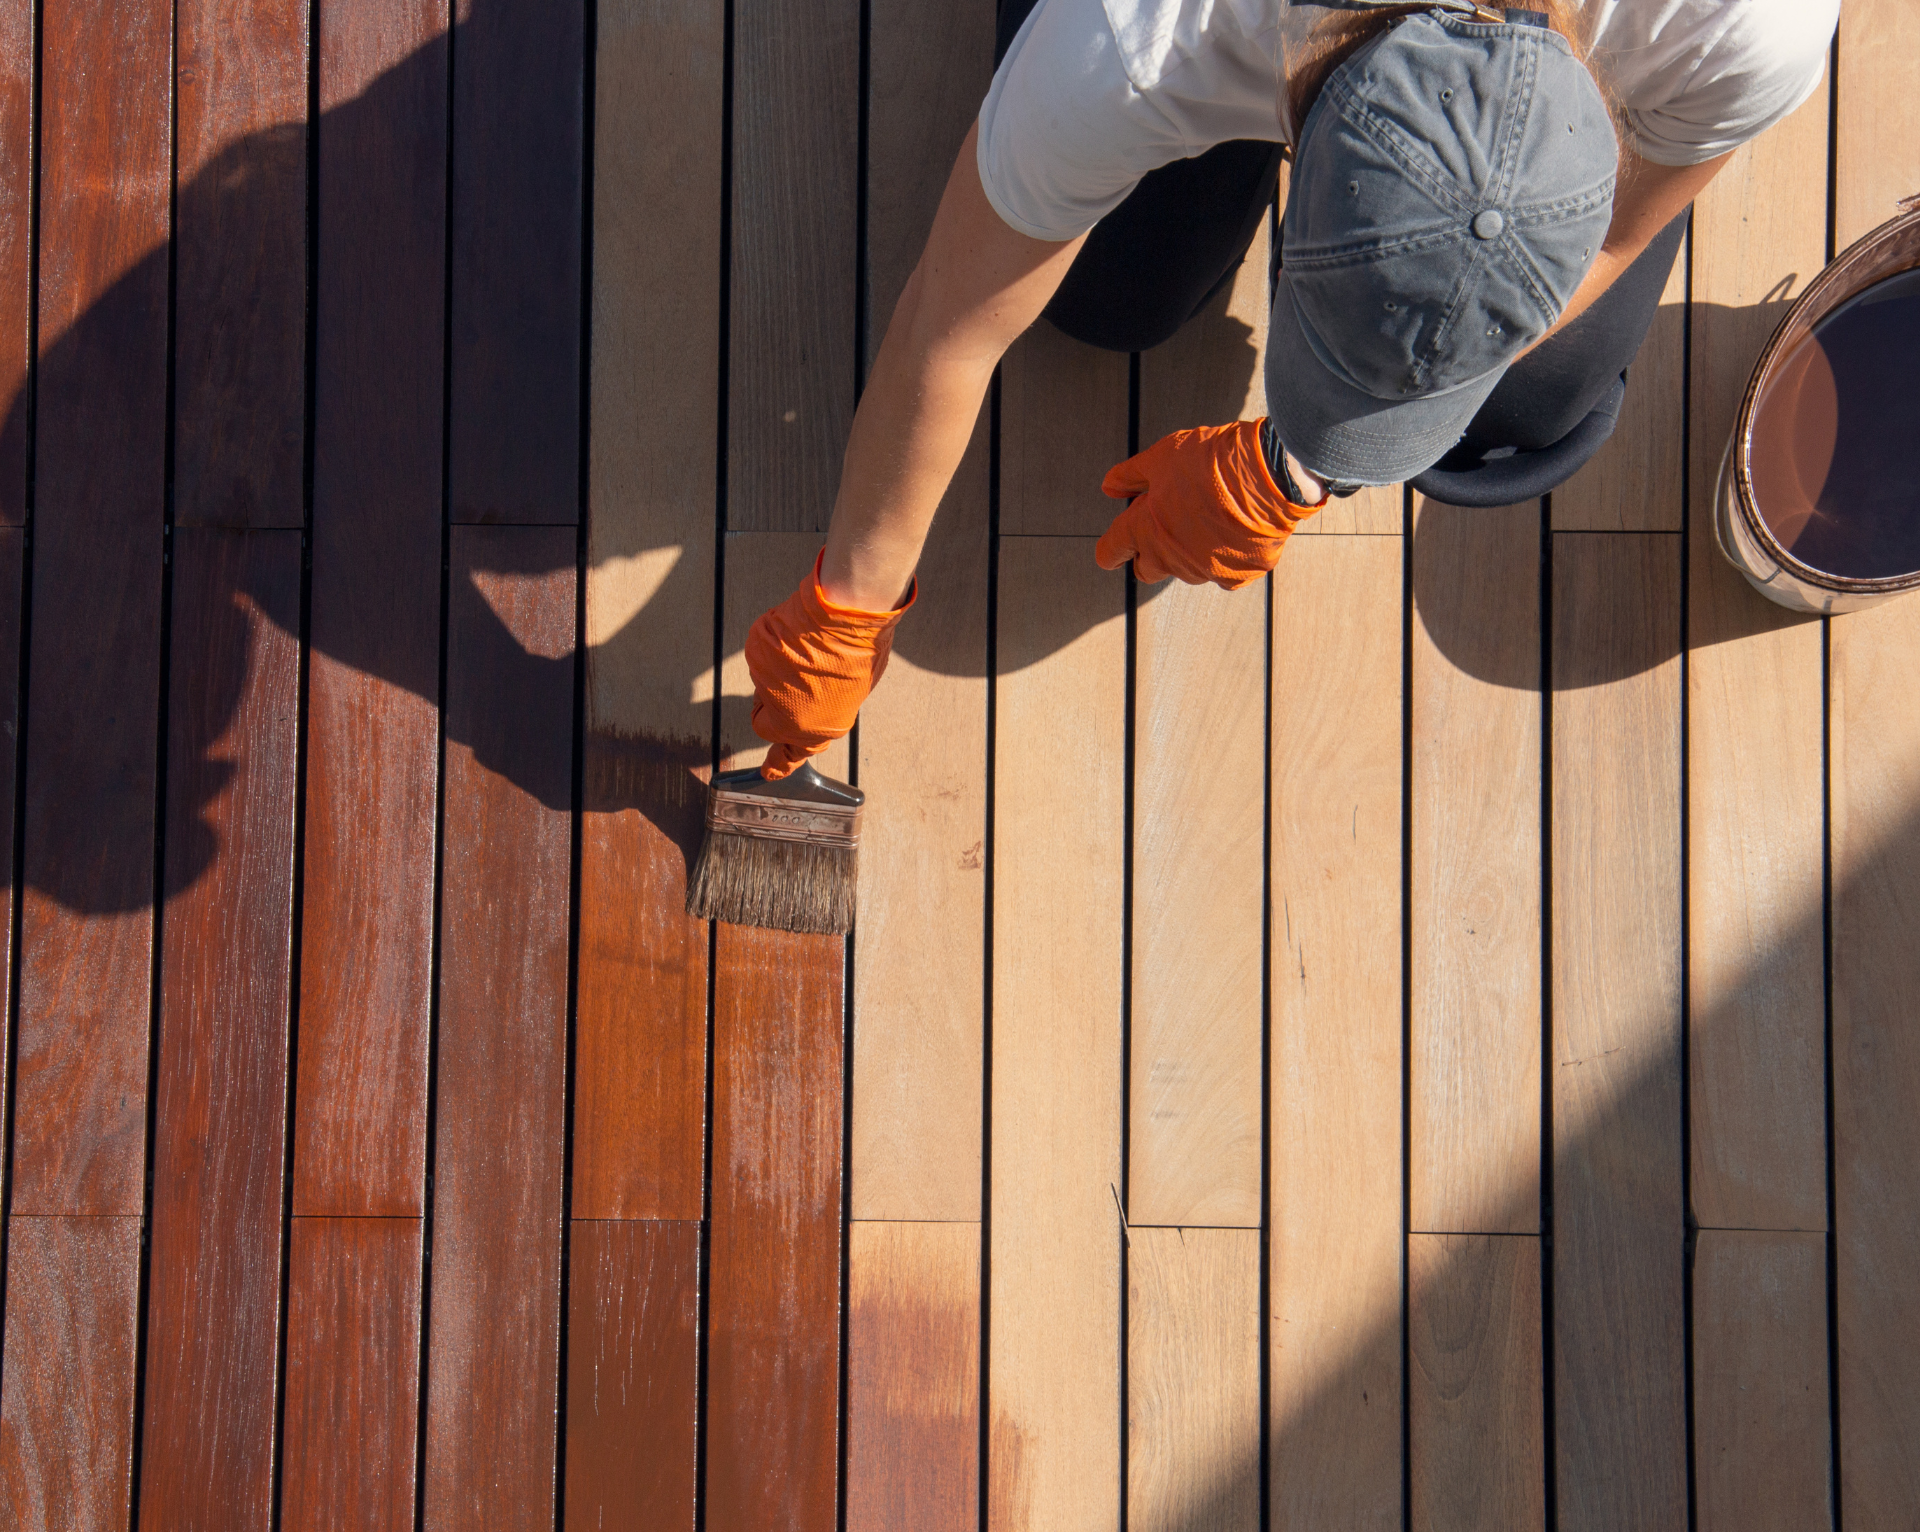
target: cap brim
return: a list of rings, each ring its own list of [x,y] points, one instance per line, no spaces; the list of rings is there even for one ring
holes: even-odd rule
[[[1318,354],[1307,334],[1282,268],[1271,309],[1265,368],[1268,410],[1281,441],[1301,463],[1323,478],[1384,485],[1409,479],[1435,464],[1460,438],[1505,371],[1504,367],[1449,390],[1416,397],[1384,399],[1362,390],[1332,369]]]

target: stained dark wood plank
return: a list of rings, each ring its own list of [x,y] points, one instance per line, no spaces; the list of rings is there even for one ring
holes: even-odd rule
[[[41,240],[34,600],[40,642],[34,643],[25,814],[26,843],[13,1206],[15,1213],[139,1213],[142,1205],[150,993],[166,377],[171,7],[146,0],[128,6],[77,0],[44,10]]]
[[[718,403],[724,7],[716,0],[662,6],[651,0],[612,0],[598,9],[589,550],[586,601],[588,655],[576,1061],[573,1215],[584,1218],[702,1217],[708,927],[685,916],[685,875],[701,834],[702,781],[711,761],[712,697],[695,693],[712,669]]]
[[[1680,539],[1667,534],[1554,534],[1552,556],[1552,1033],[1555,1385],[1558,1506],[1563,1532],[1683,1526],[1687,1514],[1684,1398],[1680,996]]]
[[[640,1532],[693,1527],[695,1493],[698,1282],[701,1228],[695,1221],[601,1220],[574,1222],[570,1239],[565,1527],[571,1532]]]
[[[1698,1526],[1703,1529],[1751,1529],[1755,1532],[1819,1532],[1832,1526],[1832,1468],[1826,1316],[1826,1238],[1818,1233],[1703,1230],[1693,1264],[1694,1448]]]
[[[32,0],[7,0],[0,8],[0,524],[19,524],[24,520],[27,496],[28,405],[27,392],[31,303],[33,78],[35,7]]]
[[[859,33],[859,0],[826,0],[800,7],[781,0],[739,0],[733,11],[732,245],[729,410],[730,462],[727,526],[733,530],[825,530],[834,499],[854,402]]]
[[[446,11],[437,0],[393,6],[353,0],[323,7],[319,19],[318,221],[314,493],[299,1065],[297,1074],[294,1212],[417,1215],[423,1206],[439,685],[444,224],[447,102]]]
[[[129,1524],[141,1224],[138,1217],[14,1217],[9,1220],[4,1384],[0,1384],[0,1506],[8,1526],[26,1532],[119,1532]]]
[[[294,1218],[289,1247],[281,1526],[285,1532],[330,1532],[349,1527],[375,1532],[410,1532],[414,1525],[418,1415],[418,1358],[422,1262],[422,1222],[412,1218]]]
[[[442,988],[437,1047],[434,1227],[425,1462],[425,1527],[535,1528],[549,1525],[554,1513],[564,1118],[575,609],[574,533],[568,528],[456,528],[452,534],[447,661],[447,775],[442,885]]]
[[[855,1222],[849,1232],[846,1524],[849,1532],[889,1532],[909,1526],[921,1532],[974,1532],[978,1525],[980,1282],[980,1225],[970,1222]]]
[[[189,528],[175,534],[168,733],[167,882],[173,893],[164,926],[155,1107],[154,1167],[140,1514],[150,1525],[237,1529],[262,1525],[271,1517],[287,1094],[301,551],[299,532]]]
[[[16,836],[15,810],[18,769],[20,647],[23,631],[25,533],[19,528],[0,526],[0,852],[11,866]],[[16,977],[12,927],[15,891],[10,882],[0,897],[0,916],[6,920],[4,934],[0,934],[0,999],[10,998]],[[0,1094],[4,1094],[8,1056],[0,1055]]]
[[[178,525],[301,526],[305,404],[308,6],[305,0],[188,0],[177,7],[178,210],[175,249],[175,517]]]
[[[1545,1526],[1543,1346],[1539,1241],[1529,1236],[1414,1233],[1409,1240],[1410,1521],[1416,1532],[1521,1532]]]
[[[580,306],[583,163],[583,0],[458,0],[453,76],[453,223],[451,247],[450,494],[454,522],[573,524],[579,517]]]

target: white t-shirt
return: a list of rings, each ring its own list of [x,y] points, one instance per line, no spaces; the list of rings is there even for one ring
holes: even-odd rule
[[[1082,234],[1120,203],[1147,172],[1233,139],[1281,141],[1278,16],[1283,0],[1040,0],[1010,47],[980,112],[978,166],[988,199],[1010,227],[1035,238],[1062,242]],[[1837,22],[1839,0],[1593,0],[1600,14],[1590,64],[1624,110],[1632,149],[1645,159],[1670,166],[1700,163],[1739,146],[1786,116],[1816,89]]]

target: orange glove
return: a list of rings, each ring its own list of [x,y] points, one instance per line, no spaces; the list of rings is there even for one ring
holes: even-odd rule
[[[1190,585],[1209,581],[1233,591],[1272,571],[1293,528],[1327,502],[1304,507],[1290,502],[1273,480],[1260,442],[1261,421],[1241,421],[1231,425],[1178,431],[1108,471],[1101,488],[1112,498],[1138,497],[1116,517],[1096,545],[1095,556],[1100,567],[1114,570],[1132,559],[1137,577],[1150,584],[1174,575]]]
[[[812,571],[792,596],[760,617],[750,628],[744,652],[755,687],[751,722],[755,733],[773,745],[761,769],[764,779],[777,782],[850,731],[863,702],[884,671],[891,651],[894,627],[917,596],[917,579],[900,605],[890,612],[867,612],[835,605],[819,586],[821,550]]]

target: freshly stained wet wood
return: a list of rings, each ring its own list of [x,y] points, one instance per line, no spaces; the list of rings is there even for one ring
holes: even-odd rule
[[[288,1067],[301,545],[299,532],[182,528],[174,536],[168,737],[166,886],[175,892],[167,907],[161,964],[140,1515],[150,1526],[261,1526],[272,1514]]]
[[[733,74],[731,315],[728,420],[730,455],[726,524],[731,530],[824,532],[831,511],[854,403],[860,16],[859,0],[827,0],[802,8],[774,0],[741,0],[732,11]]]
[[[15,852],[20,716],[20,653],[25,631],[24,530],[0,525],[0,741],[0,836],[0,853],[11,859]],[[11,998],[16,977],[16,952],[12,937],[16,890],[11,884],[0,895],[0,914],[6,919],[5,934],[0,940],[0,996]],[[10,1057],[0,1064],[0,1092],[5,1088]]]
[[[1915,911],[1920,909],[1920,711],[1912,706],[1914,666],[1920,658],[1920,602],[1896,601],[1832,623],[1833,1118],[1841,1501],[1848,1527],[1899,1526],[1920,1517],[1920,1347],[1920,1312],[1909,1299],[1912,1272],[1920,1268],[1920,1143],[1920,1039],[1913,1026],[1913,998],[1920,990],[1920,944],[1915,941]]]
[[[1423,500],[1417,506],[1412,554],[1411,947],[1409,1219],[1417,1231],[1524,1234],[1539,1229],[1540,1122],[1541,768],[1540,508],[1537,502],[1493,510],[1467,510]]]
[[[1552,548],[1552,1040],[1555,1373],[1558,1504],[1566,1530],[1682,1525],[1686,1514],[1681,1196],[1679,539],[1667,534],[1557,534]]]
[[[584,0],[454,0],[457,45],[453,55],[449,401],[449,495],[453,522],[571,524],[579,519],[580,438],[580,285],[582,276]]]
[[[705,1502],[706,1525],[716,1532],[753,1532],[770,1525],[825,1532],[836,1519],[843,1104],[844,940],[720,924],[716,943]],[[820,539],[812,533],[750,533],[727,539],[722,688],[722,766],[757,764],[766,748],[749,729],[751,686],[740,651],[750,622],[789,593],[811,567]],[[848,746],[841,741],[817,758],[821,771],[845,779]]]
[[[1256,1229],[1136,1227],[1128,1237],[1128,1526],[1147,1532],[1254,1532],[1260,1521],[1260,1238]]]
[[[0,1488],[9,1525],[27,1532],[113,1532],[129,1525],[136,1368],[138,1279],[142,1224],[138,1217],[15,1216],[9,1220],[4,1384],[0,1384]]]
[[[403,1532],[414,1527],[423,1221],[412,1218],[295,1218],[290,1231],[280,1525],[288,1532],[326,1532],[350,1526],[376,1532]]]
[[[662,1532],[694,1526],[700,1225],[694,1221],[600,1220],[574,1222],[570,1234],[567,1432],[565,1447],[565,1526],[573,1532]]]
[[[309,11],[307,0],[245,0],[239,5],[192,0],[177,7],[177,228],[175,242],[175,346],[174,512],[177,525],[300,527],[304,520],[302,480],[305,427]]]
[[[1402,542],[1378,537],[1330,537],[1290,544],[1274,578],[1271,810],[1272,1008],[1270,1072],[1280,1109],[1273,1112],[1270,1181],[1270,1485],[1278,1523],[1382,1530],[1401,1525],[1401,977]]]
[[[1826,1240],[1820,1234],[1704,1230],[1693,1261],[1694,1443],[1698,1526],[1702,1528],[1752,1529],[1756,1532],[1815,1532],[1833,1525],[1826,1314]]]
[[[1114,1526],[1119,1518],[1121,1183],[1123,744],[1125,670],[1122,578],[1097,569],[1087,538],[1019,538],[1002,542],[999,568],[995,779],[991,1212],[987,1515],[994,1532],[1066,1532]]]
[[[435,1195],[425,1462],[425,1526],[534,1527],[553,1518],[562,1217],[575,607],[574,534],[569,528],[456,528],[452,533],[447,660],[447,770],[441,915],[442,990],[436,1053]]]
[[[1269,586],[1263,581],[1235,593],[1171,582],[1141,594],[1136,627],[1134,869],[1129,1212],[1136,1223],[1260,1226],[1263,829],[1265,810],[1257,784],[1263,778]],[[1264,231],[1228,290],[1174,338],[1141,358],[1140,438],[1147,443],[1187,426],[1257,417],[1265,410],[1257,354],[1265,323],[1266,265]]]
[[[1526,1532],[1546,1525],[1540,1244],[1531,1236],[1414,1233],[1408,1241],[1411,1525],[1418,1532],[1475,1532],[1491,1527]]]
[[[33,598],[41,640],[32,644],[15,1118],[13,1213],[133,1214],[142,1211],[152,967],[152,911],[166,398],[171,8],[145,1],[124,7],[82,1],[49,9],[42,19],[39,337]]]
[[[1819,1229],[1826,1227],[1824,933],[1821,916],[1824,821],[1822,632],[1817,621],[1767,602],[1720,554],[1712,530],[1719,470],[1753,364],[1781,313],[1823,264],[1827,104],[1823,89],[1782,125],[1742,150],[1701,195],[1694,213],[1688,641],[1688,944],[1691,1194],[1694,1216],[1706,1227]]]
[[[295,1213],[418,1215],[423,1206],[438,734],[447,85],[444,11],[430,0],[389,8],[356,3],[323,6],[318,20],[318,241],[311,606],[299,1060],[295,1117]]]
[[[846,1523],[849,1532],[891,1532],[908,1526],[928,1532],[974,1532],[978,1528],[980,1367],[980,1226],[974,1222],[855,1222],[851,1224],[849,1250]]]
[[[0,524],[16,525],[24,521],[27,501],[28,419],[26,392],[32,298],[33,77],[35,10],[32,0],[9,0],[0,7]]]
[[[1920,56],[1920,12],[1898,0],[1851,0],[1840,15],[1837,78],[1835,210],[1835,249],[1843,248],[1897,213],[1897,201],[1920,190],[1920,105],[1909,85],[1913,61]]]
[[[1683,483],[1687,470],[1679,425],[1685,410],[1690,235],[1681,242],[1649,331],[1629,369],[1628,385],[1613,435],[1576,475],[1551,493],[1552,524],[1555,531],[1680,530]],[[1719,176],[1723,181],[1734,172],[1730,167]]]
[[[1099,536],[1126,502],[1106,497],[1099,488],[1107,470],[1128,457],[1127,431],[1129,372],[1127,356],[1085,346],[1040,320],[1008,352],[1000,368],[999,529],[1002,535]]]
[[[715,451],[719,365],[719,257],[723,10],[719,3],[670,7],[637,0],[602,6],[597,19],[592,423],[587,618],[588,711],[582,829],[573,1206],[576,1217],[700,1218],[702,1211],[708,928],[684,914],[686,872],[701,835],[702,780],[711,761],[712,701],[693,698],[694,682],[713,666]]]
[[[860,779],[871,803],[862,829],[859,940],[854,950],[854,1081],[850,1175],[853,1218],[973,1220],[979,1218],[985,906],[986,695],[989,445],[986,412],[941,507],[920,565],[927,575],[913,611],[902,623],[883,685],[860,713]],[[869,365],[930,226],[945,181],[933,168],[952,163],[990,79],[993,19],[990,6],[928,7],[887,0],[872,9],[867,224],[869,308],[865,333]]]

